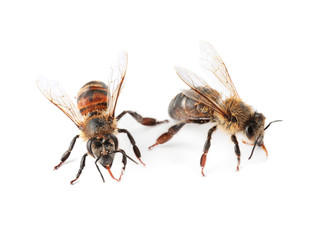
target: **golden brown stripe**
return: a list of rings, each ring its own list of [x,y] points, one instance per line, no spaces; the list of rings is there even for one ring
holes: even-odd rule
[[[81,114],[85,115],[90,113],[93,111],[99,111],[106,110],[108,101],[107,94],[108,86],[102,82],[98,81],[92,81],[87,83],[80,89],[80,90],[77,97],[77,104],[79,111],[80,109]]]

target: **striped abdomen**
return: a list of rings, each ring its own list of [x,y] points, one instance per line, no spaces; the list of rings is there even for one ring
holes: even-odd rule
[[[213,116],[213,111],[209,109],[204,105],[200,104],[196,101],[186,96],[182,93],[180,93],[174,97],[170,103],[168,111],[171,118],[178,120],[183,120],[197,118],[212,118]],[[200,91],[207,95],[211,92],[211,91],[218,94],[215,90],[203,87],[201,87]],[[189,90],[192,91],[194,90]]]
[[[98,111],[103,111],[107,109],[108,98],[107,97],[108,86],[104,83],[100,81],[93,81],[86,83],[79,91],[77,97],[77,105],[82,115],[86,115]]]

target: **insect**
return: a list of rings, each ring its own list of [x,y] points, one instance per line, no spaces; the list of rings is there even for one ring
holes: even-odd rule
[[[125,114],[129,114],[139,123],[150,126],[162,123],[167,121],[158,121],[153,118],[144,118],[136,112],[130,111],[124,111],[115,118],[115,111],[117,103],[125,78],[127,67],[128,57],[126,52],[122,52],[120,56],[118,65],[116,69],[112,69],[111,78],[107,86],[104,82],[98,81],[91,81],[85,84],[79,91],[77,97],[77,108],[63,89],[58,82],[42,79],[38,80],[37,84],[44,96],[70,118],[80,130],[80,134],[76,135],[72,140],[67,151],[62,155],[60,163],[54,167],[56,171],[69,157],[77,139],[81,138],[86,142],[87,152],[83,155],[80,163],[80,167],[75,179],[70,182],[72,184],[79,178],[85,166],[86,157],[89,155],[96,159],[95,164],[103,181],[105,181],[103,176],[99,168],[98,163],[102,165],[109,173],[114,180],[120,181],[126,166],[128,158],[135,163],[138,163],[127,155],[124,150],[120,149],[118,145],[118,141],[116,134],[121,133],[125,133],[129,139],[138,160],[144,165],[141,159],[140,151],[132,135],[128,130],[117,127],[119,121]],[[117,153],[121,154],[123,167],[119,178],[115,178],[111,171],[114,158]]]
[[[271,123],[282,120],[277,120],[270,123],[265,127],[265,116],[261,113],[254,111],[252,107],[246,104],[239,96],[222,59],[212,45],[204,41],[201,45],[201,66],[211,72],[220,82],[228,92],[226,98],[216,90],[210,87],[204,79],[190,71],[184,68],[178,67],[175,68],[178,76],[191,88],[183,91],[174,97],[170,103],[168,111],[171,118],[180,121],[168,129],[168,131],[159,136],[155,144],[149,147],[150,149],[159,144],[163,144],[172,138],[185,124],[192,123],[202,124],[212,122],[216,124],[209,129],[203,149],[203,153],[200,160],[201,172],[203,176],[208,152],[211,145],[211,138],[213,133],[219,128],[231,135],[231,139],[234,144],[234,150],[237,157],[237,169],[239,172],[240,160],[240,150],[236,134],[240,132],[244,134],[253,146],[249,160],[252,156],[256,146],[262,147],[268,157],[267,149],[264,144],[264,131],[269,127]]]

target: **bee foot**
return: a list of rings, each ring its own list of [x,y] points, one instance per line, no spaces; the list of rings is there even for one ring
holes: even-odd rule
[[[64,163],[62,162],[60,163],[54,167],[54,170],[56,170]]]
[[[156,141],[156,143],[150,146],[149,145],[149,150],[153,150],[151,149],[160,143],[158,143]]]
[[[140,162],[143,166],[147,166],[146,165],[141,159],[137,157]]]
[[[76,183],[74,182],[78,179],[75,179],[69,182],[71,183],[69,184],[73,185]]]

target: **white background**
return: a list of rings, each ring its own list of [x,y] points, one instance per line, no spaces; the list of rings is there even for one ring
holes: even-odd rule
[[[0,20],[1,138],[0,199],[1,239],[230,239],[309,239],[309,181],[309,126],[308,91],[310,42],[309,31],[310,16],[307,1],[201,1],[2,1],[0,5]],[[267,160],[262,149],[257,149],[252,159],[247,161],[251,147],[241,143],[242,136],[238,136],[242,154],[240,173],[236,171],[236,159],[230,137],[219,131],[214,133],[205,171],[207,177],[201,177],[199,162],[209,125],[187,125],[171,141],[150,151],[146,148],[175,121],[155,127],[142,126],[126,115],[119,123],[120,128],[127,128],[135,138],[147,167],[129,162],[121,183],[117,183],[102,169],[107,183],[103,184],[91,158],[87,159],[86,166],[77,184],[70,186],[78,170],[81,156],[86,152],[85,142],[78,141],[68,161],[57,171],[52,170],[78,131],[74,124],[60,111],[44,98],[37,88],[35,82],[37,75],[41,74],[62,83],[70,96],[74,97],[82,85],[91,80],[107,81],[110,67],[121,50],[126,49],[129,55],[128,74],[117,108],[117,114],[124,110],[134,110],[145,116],[155,117],[160,120],[169,118],[167,108],[170,101],[185,85],[175,74],[173,67],[179,65],[199,72],[199,43],[202,39],[212,43],[221,55],[242,98],[265,116],[267,122],[278,119],[285,120],[271,126],[265,134],[265,143],[270,155]],[[120,145],[130,156],[134,156],[131,146],[125,136],[119,136]],[[116,175],[120,172],[121,164],[116,160],[112,169]]]

